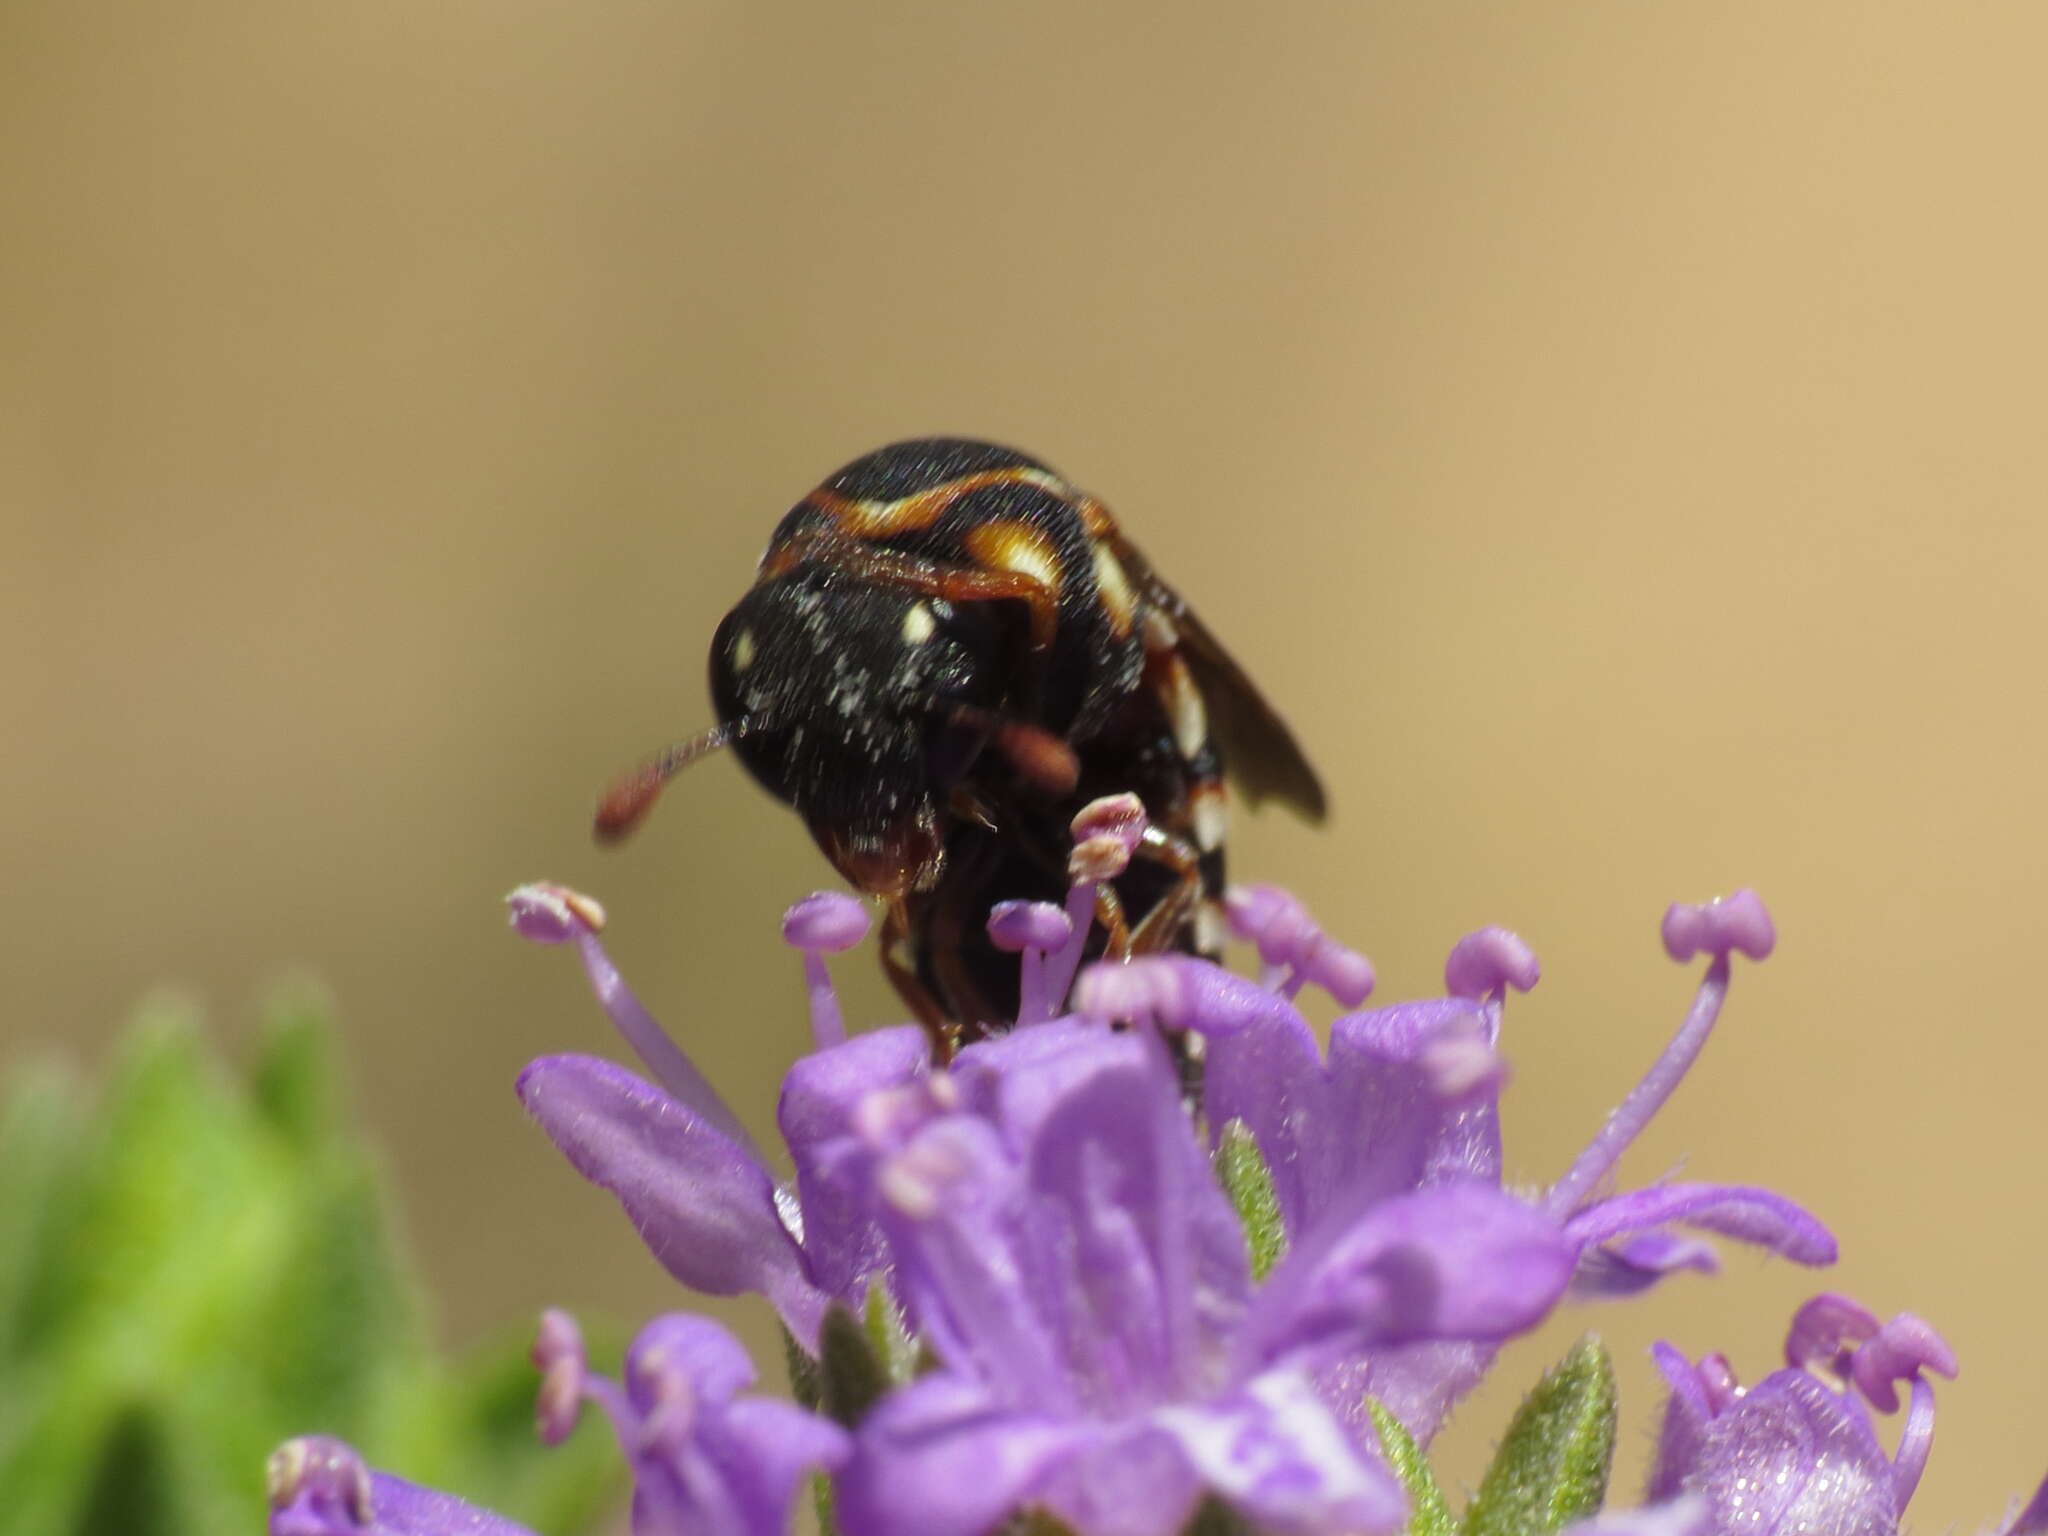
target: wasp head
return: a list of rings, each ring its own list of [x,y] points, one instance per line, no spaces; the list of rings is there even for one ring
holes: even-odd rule
[[[715,706],[744,765],[768,791],[794,806],[839,872],[859,889],[886,897],[931,887],[943,865],[941,822],[952,790],[987,743],[996,699],[992,649],[998,639],[983,613],[933,597],[849,577],[828,567],[808,565],[752,588],[719,626],[710,655],[710,677]]]

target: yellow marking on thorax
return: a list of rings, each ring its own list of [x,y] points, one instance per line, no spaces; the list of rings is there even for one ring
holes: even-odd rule
[[[1062,499],[1071,498],[1072,491],[1056,474],[1034,467],[1014,467],[974,473],[892,501],[852,500],[824,490],[813,492],[810,499],[830,513],[845,531],[860,538],[880,538],[929,528],[951,505],[981,490],[1004,485],[1031,485]]]
[[[1026,575],[1056,596],[1060,588],[1061,580],[1057,552],[1050,538],[1034,525],[1014,520],[1001,520],[972,528],[965,536],[964,543],[971,554],[985,566]]]
[[[1120,638],[1127,638],[1132,632],[1136,611],[1136,597],[1121,563],[1105,542],[1097,541],[1092,550],[1098,585],[1114,633]]]

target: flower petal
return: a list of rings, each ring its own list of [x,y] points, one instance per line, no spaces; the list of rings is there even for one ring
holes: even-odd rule
[[[1610,1510],[1565,1528],[1565,1536],[1711,1536],[1714,1529],[1710,1510],[1705,1500],[1695,1496],[1686,1496],[1636,1509]]]
[[[1329,1202],[1331,1154],[1358,1122],[1333,1116],[1327,1079],[1312,1032],[1296,1010],[1284,1000],[1261,989],[1253,989],[1264,1002],[1260,1009],[1247,1015],[1243,1028],[1207,1037],[1203,1069],[1204,1106],[1213,1135],[1234,1120],[1244,1122],[1266,1162],[1287,1232],[1299,1235]]]
[[[1639,1294],[1673,1273],[1688,1270],[1705,1274],[1716,1274],[1721,1266],[1713,1247],[1700,1239],[1664,1230],[1654,1229],[1625,1236],[1615,1242],[1589,1248],[1581,1257],[1572,1288],[1575,1296],[1584,1299],[1614,1299]]]
[[[1678,1496],[1698,1470],[1714,1413],[1703,1385],[1691,1362],[1673,1346],[1660,1341],[1652,1346],[1652,1358],[1670,1387],[1644,1497],[1647,1503],[1658,1503]]]
[[[907,1025],[860,1034],[840,1045],[799,1058],[785,1075],[777,1118],[794,1160],[804,1250],[812,1282],[829,1295],[852,1303],[864,1293],[868,1277],[883,1272],[889,1264],[886,1243],[871,1211],[872,1157],[853,1134],[854,1108],[871,1092],[901,1086],[927,1074],[930,1064],[929,1038],[921,1026]]]
[[[1159,1421],[1174,1432],[1204,1484],[1249,1518],[1256,1529],[1298,1536],[1322,1532],[1387,1531],[1400,1528],[1407,1520],[1407,1499],[1388,1468],[1366,1457],[1303,1376],[1292,1372],[1269,1372],[1222,1401],[1199,1408],[1169,1409],[1158,1414]]]
[[[1002,1408],[981,1386],[956,1373],[943,1372],[918,1379],[883,1399],[860,1424],[849,1461],[835,1480],[835,1515],[846,1536],[891,1536],[912,1529],[926,1536],[977,1536],[990,1530],[1027,1500],[1052,1467],[1086,1443],[1092,1432],[1079,1422],[1062,1422]]]
[[[1581,1210],[1566,1223],[1566,1232],[1585,1247],[1676,1221],[1766,1248],[1803,1265],[1833,1264],[1838,1252],[1834,1238],[1817,1219],[1793,1202],[1769,1190],[1747,1186],[1681,1183],[1658,1186],[1600,1201]]]
[[[1248,1256],[1241,1227],[1178,1100],[1177,1088],[1148,1054],[1142,1058],[1105,1055],[1093,1073],[1071,1081],[1032,1139],[1028,1167],[1039,1253],[1057,1255],[1064,1265],[1055,1297],[1070,1371],[1091,1378],[1108,1401],[1142,1402],[1214,1384],[1196,1379],[1199,1366],[1222,1360],[1224,1340],[1243,1315],[1250,1288]]]
[[[1384,1196],[1455,1180],[1500,1183],[1501,1153],[1497,1095],[1490,1091],[1474,1101],[1447,1098],[1430,1068],[1430,1053],[1450,1040],[1485,1029],[1480,1005],[1459,997],[1393,1005],[1339,1019],[1332,1029],[1330,1050],[1331,1110],[1340,1134],[1330,1176],[1335,1187],[1351,1193],[1370,1180]]]
[[[655,1087],[611,1063],[584,1056],[554,1056],[532,1062],[519,1079],[519,1093],[527,1108],[581,1174],[616,1195],[654,1257],[683,1284],[706,1294],[765,1293],[801,1340],[812,1339],[825,1299],[806,1278],[801,1254],[776,1214],[772,1181],[764,1168],[723,1135]]]
[[[1716,1420],[1709,1430],[1695,1484],[1713,1510],[1716,1529],[1764,1536],[1894,1536],[1899,1516],[1891,1467],[1865,1416],[1804,1371],[1780,1370],[1763,1379]]]
[[[725,1411],[714,1451],[740,1506],[747,1511],[748,1530],[761,1536],[783,1536],[790,1528],[790,1511],[807,1475],[814,1470],[837,1470],[851,1454],[851,1438],[840,1426],[783,1401],[767,1398],[750,1398],[734,1403]]]
[[[1349,1223],[1326,1222],[1336,1230],[1296,1251],[1284,1260],[1256,1299],[1244,1342],[1258,1364],[1298,1357],[1322,1363],[1335,1354],[1426,1340],[1496,1343],[1536,1324],[1561,1300],[1574,1268],[1574,1248],[1554,1222],[1521,1201],[1481,1184],[1456,1184],[1380,1202]]]
[[[270,1458],[270,1536],[533,1536],[526,1528],[462,1499],[383,1473],[371,1473],[353,1448],[329,1437],[313,1436],[287,1442]]]

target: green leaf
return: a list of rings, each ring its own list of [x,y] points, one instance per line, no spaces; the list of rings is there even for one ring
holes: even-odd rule
[[[264,1007],[264,1031],[259,1053],[250,1074],[250,1089],[257,1112],[294,1147],[305,1152],[337,1140],[343,1120],[343,1078],[333,1045],[333,1003],[324,989],[308,979],[280,984]]]
[[[1217,1174],[1238,1215],[1248,1243],[1253,1281],[1263,1281],[1287,1250],[1287,1238],[1270,1171],[1253,1136],[1242,1120],[1232,1120],[1223,1130],[1214,1158]]]
[[[1588,1335],[1540,1383],[1521,1406],[1465,1518],[1466,1536],[1538,1536],[1597,1512],[1605,1496],[1615,1442],[1617,1406],[1615,1381],[1610,1356],[1598,1339]]]
[[[863,1321],[870,1345],[892,1385],[906,1383],[920,1373],[921,1361],[919,1344],[909,1333],[903,1316],[884,1284],[878,1280],[870,1282],[863,1310]]]
[[[822,1411],[847,1429],[853,1428],[893,1384],[884,1361],[876,1349],[865,1326],[843,1302],[835,1301],[827,1308],[820,1325],[819,1378]]]
[[[78,1147],[76,1088],[70,1075],[53,1063],[35,1065],[19,1072],[0,1118],[0,1380],[11,1374],[10,1365],[36,1341],[26,1328],[25,1308],[42,1283],[41,1270],[52,1260],[52,1238],[73,1199]]]
[[[1377,1432],[1382,1452],[1408,1497],[1411,1511],[1407,1529],[1408,1536],[1450,1536],[1458,1527],[1424,1452],[1400,1421],[1379,1400],[1367,1398],[1366,1409]]]
[[[800,1406],[814,1413],[821,1411],[822,1391],[819,1362],[799,1343],[785,1324],[781,1330],[787,1371],[792,1397]]]

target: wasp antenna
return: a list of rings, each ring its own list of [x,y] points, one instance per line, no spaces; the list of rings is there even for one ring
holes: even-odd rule
[[[716,727],[687,740],[673,744],[646,763],[617,780],[601,797],[593,822],[593,834],[599,843],[617,843],[632,833],[649,812],[668,781],[692,763],[733,743],[748,732],[748,717]]]

